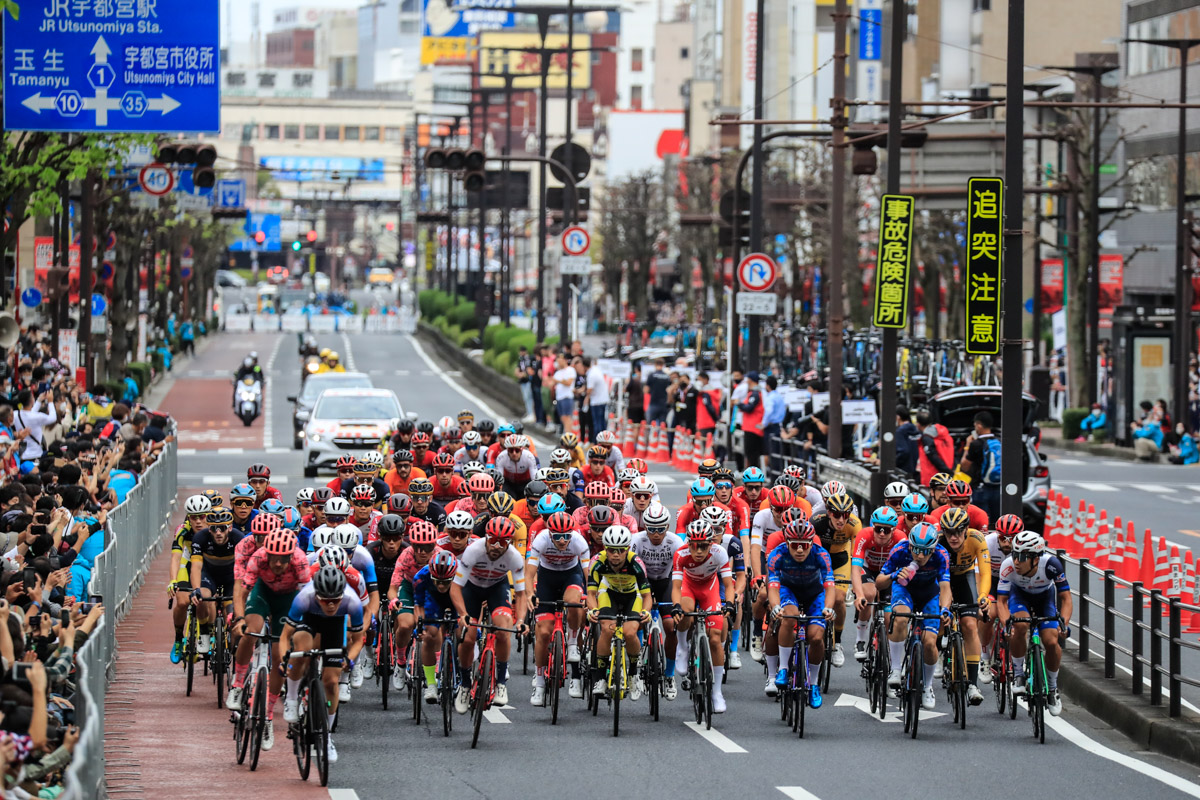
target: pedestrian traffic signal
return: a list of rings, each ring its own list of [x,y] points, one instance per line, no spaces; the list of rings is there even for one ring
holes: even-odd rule
[[[291,247],[292,251],[297,251],[301,250],[302,245],[300,241],[297,240],[292,242]]]
[[[446,170],[461,174],[465,189],[471,192],[481,191],[486,184],[485,166],[487,157],[483,151],[478,149],[464,150],[457,148],[447,149],[436,148],[426,151],[425,164],[429,170]]]
[[[306,235],[307,240],[310,244],[316,241],[318,237],[317,230],[309,230]]]

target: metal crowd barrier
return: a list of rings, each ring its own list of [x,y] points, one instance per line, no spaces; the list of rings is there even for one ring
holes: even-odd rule
[[[163,448],[157,461],[145,471],[124,501],[110,512],[104,531],[106,546],[93,564],[87,599],[104,604],[105,614],[76,656],[77,678],[76,717],[81,735],[66,773],[61,800],[91,800],[105,796],[104,719],[105,693],[114,673],[117,625],[127,615],[152,563],[164,545],[177,489],[177,442],[172,441]]]

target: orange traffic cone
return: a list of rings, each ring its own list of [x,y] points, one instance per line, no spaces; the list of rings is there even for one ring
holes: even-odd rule
[[[1074,517],[1070,509],[1070,498],[1065,495],[1060,495],[1060,499],[1058,513],[1059,524],[1054,549],[1066,551],[1068,547],[1072,534]]]
[[[1198,588],[1196,565],[1193,559],[1192,551],[1188,549],[1185,554],[1184,571],[1184,584],[1183,601],[1191,605],[1200,606],[1200,596],[1196,593]],[[1185,630],[1190,633],[1200,632],[1200,611],[1195,611],[1190,613],[1190,622]]]
[[[1124,548],[1123,571],[1119,577],[1127,581],[1132,582],[1139,579],[1139,566],[1135,528],[1133,522],[1129,521],[1126,525],[1126,534],[1124,540]]]
[[[695,473],[698,472],[700,463],[705,459],[705,437],[697,433],[693,435],[693,446],[690,459],[690,471]]]
[[[1098,533],[1096,512],[1094,504],[1089,502],[1086,525],[1080,545],[1079,553],[1080,557],[1084,557],[1090,560],[1094,560],[1096,552],[1098,548]]]
[[[1170,568],[1168,551],[1165,537],[1159,536],[1157,540],[1154,563],[1154,590],[1165,598],[1170,590]],[[1167,615],[1168,609],[1164,601],[1162,615]]]
[[[669,463],[669,458],[668,447],[663,423],[655,423],[650,450],[649,460],[658,463]]]
[[[1106,509],[1101,509],[1099,513],[1095,543],[1095,548],[1091,555],[1092,563],[1099,569],[1103,570],[1108,568],[1109,556],[1111,550],[1110,531]]]
[[[1048,491],[1046,510],[1046,515],[1043,530],[1043,535],[1049,544],[1056,541],[1057,529],[1057,508],[1058,492],[1053,489]]]
[[[648,445],[649,433],[647,423],[644,421],[639,424],[634,452],[634,457],[644,460],[648,459]]]
[[[1152,538],[1150,529],[1146,529],[1143,535],[1142,557],[1138,575],[1138,579],[1142,584],[1145,589],[1149,590],[1153,589],[1154,583],[1154,550]]]
[[[1106,568],[1112,570],[1115,576],[1120,576],[1122,572],[1124,563],[1124,533],[1120,517],[1116,516],[1112,527],[1110,547]]]
[[[713,447],[713,434],[707,434],[702,460],[715,459],[715,453]]]

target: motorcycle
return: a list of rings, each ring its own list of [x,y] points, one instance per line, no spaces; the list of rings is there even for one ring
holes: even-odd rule
[[[262,388],[261,383],[247,376],[236,386],[236,397],[235,412],[247,427],[251,425],[261,412],[262,398]]]

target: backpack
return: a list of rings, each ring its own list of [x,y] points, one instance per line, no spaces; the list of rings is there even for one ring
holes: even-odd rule
[[[986,485],[1001,485],[1001,444],[996,436],[991,436],[983,440],[984,453],[983,462],[980,473],[982,483]]]

